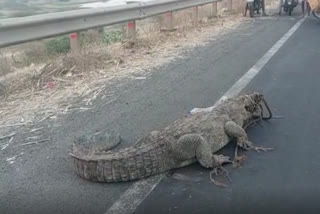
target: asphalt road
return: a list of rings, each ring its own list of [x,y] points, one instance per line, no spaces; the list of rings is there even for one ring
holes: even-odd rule
[[[207,172],[197,165],[186,169],[175,170],[178,176],[167,177],[138,208],[135,213],[233,213],[320,213],[319,199],[320,195],[320,186],[319,182],[320,172],[320,138],[319,133],[320,127],[318,110],[320,109],[319,95],[320,87],[320,80],[318,62],[320,55],[319,47],[320,37],[316,35],[320,32],[320,23],[308,18],[304,23],[271,60],[248,86],[245,91],[258,91],[263,93],[271,106],[275,115],[284,116],[284,119],[275,119],[263,124],[263,127],[257,126],[248,130],[250,139],[257,144],[276,148],[271,152],[265,153],[243,152],[248,158],[242,168],[236,169],[228,167],[233,184],[227,189],[222,189],[210,184]],[[233,147],[229,146],[222,153],[232,155]]]
[[[132,183],[108,184],[93,183],[81,179],[72,173],[67,150],[75,136],[103,130],[120,132],[124,140],[123,147],[133,144],[138,139],[148,132],[165,126],[194,108],[211,106],[238,79],[268,51],[298,20],[298,16],[291,17],[272,17],[250,20],[239,27],[206,45],[185,53],[185,57],[174,61],[160,68],[145,80],[133,81],[126,81],[116,87],[117,101],[104,106],[104,100],[97,100],[94,104],[95,108],[89,111],[68,115],[58,121],[60,126],[47,123],[37,125],[45,128],[41,133],[43,138],[51,138],[51,143],[23,149],[23,154],[12,165],[3,160],[0,164],[1,171],[0,180],[0,213],[105,213]],[[243,210],[250,212],[267,209],[289,210],[296,211],[307,205],[309,209],[316,208],[320,186],[316,183],[320,173],[320,156],[317,156],[320,146],[318,132],[317,113],[320,103],[317,97],[318,84],[317,65],[320,52],[316,49],[319,43],[320,23],[309,18],[271,60],[246,90],[264,92],[276,115],[285,115],[283,119],[273,120],[261,127],[257,126],[249,130],[250,139],[255,143],[275,147],[274,151],[267,153],[246,153],[248,159],[241,169],[230,169],[230,175],[233,179],[232,188],[227,190],[218,188],[210,183],[207,171],[195,165],[174,172],[179,176],[166,177],[137,209],[136,213],[210,213],[219,211],[232,212]],[[1,157],[7,158],[19,153],[21,147],[14,147],[1,153]],[[224,152],[228,154],[233,148],[227,148]],[[25,136],[21,134],[20,143],[24,141]]]

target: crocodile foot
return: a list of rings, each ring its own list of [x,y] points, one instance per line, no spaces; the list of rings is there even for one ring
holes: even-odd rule
[[[256,146],[253,146],[253,143],[249,141],[245,141],[241,142],[240,140],[237,145],[242,148],[246,150],[253,150],[257,152],[263,151],[266,152],[270,150],[272,150],[275,148],[270,148],[259,146],[260,147]]]
[[[219,155],[213,155],[214,161],[213,167],[214,166],[218,167],[223,165],[224,164],[228,163],[232,163],[232,162],[229,156]]]
[[[213,155],[214,159],[213,169],[210,174],[210,180],[216,185],[220,187],[227,188],[228,188],[228,185],[217,180],[213,177],[219,177],[224,175],[224,177],[227,177],[230,183],[232,183],[231,179],[229,176],[229,172],[221,165],[228,163],[233,163],[230,159],[230,157],[229,156],[219,155]]]
[[[238,146],[246,150],[250,150],[254,147],[252,142],[248,141],[241,141],[239,140],[237,144]]]

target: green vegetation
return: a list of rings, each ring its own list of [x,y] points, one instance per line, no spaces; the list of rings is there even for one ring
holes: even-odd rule
[[[60,37],[56,37],[58,38],[51,39],[45,42],[45,46],[48,53],[52,54],[67,53],[70,49],[70,44],[69,37],[67,36],[62,36]]]
[[[109,44],[121,41],[124,39],[124,34],[122,30],[112,30],[114,31],[110,31],[104,32],[102,34],[102,41],[108,44]]]
[[[45,48],[48,54],[58,54],[65,53],[69,52],[70,48],[70,44],[69,37],[67,36],[59,36],[61,37],[54,38],[47,41],[45,41]],[[110,44],[122,41],[124,38],[124,34],[122,30],[113,30],[111,31],[106,31],[101,33],[99,37],[99,40],[105,43]],[[81,35],[81,44],[93,43],[94,39],[94,35],[90,34],[84,34],[86,33],[82,34]]]

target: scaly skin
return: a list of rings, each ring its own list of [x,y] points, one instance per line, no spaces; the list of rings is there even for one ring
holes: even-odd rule
[[[220,166],[224,163],[231,163],[229,157],[214,154],[229,143],[232,138],[236,138],[238,146],[247,149],[254,149],[243,128],[247,124],[256,118],[261,117],[261,109],[259,105],[263,98],[262,94],[253,93],[252,94],[239,96],[227,100],[219,104],[211,112],[200,112],[177,120],[167,127],[159,131],[154,131],[137,141],[135,145],[116,152],[108,151],[110,148],[92,146],[85,149],[81,146],[79,142],[75,142],[73,146],[71,155],[73,158],[75,172],[81,177],[89,180],[101,182],[119,182],[139,179],[155,175],[173,169],[185,166],[198,161],[204,168],[216,168]]]

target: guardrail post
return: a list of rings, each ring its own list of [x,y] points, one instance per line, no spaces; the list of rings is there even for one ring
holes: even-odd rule
[[[230,11],[232,10],[232,0],[227,0],[227,10]]]
[[[199,10],[198,6],[194,6],[196,7],[193,7],[193,15],[192,13],[193,21],[193,26],[197,27],[198,25],[199,11]]]
[[[23,18],[15,20],[7,19],[0,20],[0,35],[0,47],[6,47],[12,45],[45,38],[68,34],[70,31],[73,32],[85,30],[93,28],[97,28],[97,26],[107,26],[123,22],[127,24],[128,21],[128,17],[132,17],[129,20],[138,20],[142,18],[154,16],[171,11],[175,11],[193,7],[193,14],[194,26],[198,25],[198,6],[194,6],[197,1],[199,5],[212,4],[213,0],[187,0],[185,1],[171,0],[166,3],[161,1],[159,4],[153,2],[151,3],[144,3],[143,6],[138,4],[129,6],[120,6],[116,8],[111,8],[107,10],[93,9],[89,11],[83,10],[76,12],[71,11],[67,13],[46,14],[34,16],[27,20]],[[73,34],[70,38],[72,49],[76,51],[80,50],[80,43],[78,39],[79,34]],[[129,37],[135,37],[135,22],[129,22]],[[228,8],[232,10],[232,0],[225,0],[229,2]],[[64,26],[60,28],[56,27],[60,25]],[[219,2],[217,6],[221,6]],[[143,11],[141,11],[141,7],[143,7]],[[28,32],[27,34],[22,32]]]
[[[81,50],[80,37],[80,32],[76,32],[71,34],[70,35],[70,46],[72,54],[76,55],[80,54]]]
[[[172,12],[169,12],[165,14],[165,22],[166,30],[168,31],[172,31],[174,30],[173,23],[173,16]]]
[[[127,23],[127,37],[128,39],[132,39],[136,38],[136,21],[134,20]]]
[[[212,15],[213,17],[217,16],[217,2],[214,2],[212,5]]]

